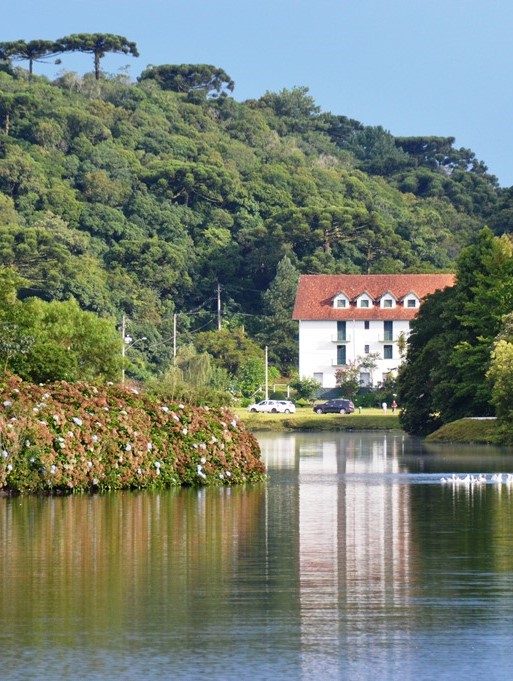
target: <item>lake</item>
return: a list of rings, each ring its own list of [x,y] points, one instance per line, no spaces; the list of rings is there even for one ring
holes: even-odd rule
[[[400,433],[354,433],[258,434],[269,475],[268,482],[251,487],[132,493],[52,498],[0,498],[0,667],[2,680],[109,679],[207,679],[229,681],[242,678],[297,680],[346,679],[350,681],[474,679],[510,681],[513,659],[513,485],[505,476],[513,471],[513,451],[486,446],[425,445]]]

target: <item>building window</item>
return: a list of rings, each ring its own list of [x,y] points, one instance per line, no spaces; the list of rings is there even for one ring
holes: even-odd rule
[[[346,346],[344,345],[339,345],[341,346],[337,346],[337,365],[346,365]]]
[[[393,359],[393,346],[391,345],[384,345],[383,350],[383,355],[384,359]]]
[[[369,387],[371,384],[371,376],[369,372],[361,372],[360,375],[359,380],[360,386],[365,387]]]
[[[361,299],[360,302],[360,307],[363,308],[368,308],[369,306],[369,300],[367,299]]]
[[[347,301],[344,299],[337,299],[336,302],[336,307],[339,308],[345,308],[346,306]]]
[[[319,373],[314,373],[313,376],[314,380],[318,381],[318,382],[322,388],[323,384],[323,373],[321,372],[317,372]]]
[[[365,354],[369,354],[370,352],[370,347],[369,345],[365,345],[364,348],[364,352]]]
[[[392,299],[384,299],[383,302],[383,307],[386,308],[392,308],[392,303],[393,303]]]
[[[407,302],[407,307],[410,308],[414,308],[418,305],[416,305],[416,300],[414,299],[408,299]]]
[[[340,341],[344,341],[344,343],[347,339],[346,334],[346,322],[344,321],[337,321],[337,340]]]
[[[364,328],[365,330],[369,330],[370,328],[370,322],[368,321],[364,321]]]
[[[384,321],[384,341],[392,341],[393,339],[393,321]]]

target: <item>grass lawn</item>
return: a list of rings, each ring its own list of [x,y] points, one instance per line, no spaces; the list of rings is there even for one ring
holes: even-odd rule
[[[295,414],[284,414],[250,413],[244,408],[239,408],[234,410],[239,419],[252,431],[281,431],[285,430],[290,431],[298,430],[306,431],[379,430],[396,430],[400,429],[398,414],[392,414],[390,409],[386,415],[379,409],[366,408],[351,415],[339,414],[316,414],[311,407],[297,407]]]
[[[497,421],[493,419],[464,418],[445,425],[430,435],[426,436],[426,441],[433,442],[483,443],[495,444],[499,444],[499,429]]]

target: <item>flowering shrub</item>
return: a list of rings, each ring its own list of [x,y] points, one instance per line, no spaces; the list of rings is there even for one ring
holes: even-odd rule
[[[14,376],[6,376],[0,383],[0,491],[30,493],[51,492],[55,493],[153,488],[187,485],[230,485],[264,479],[264,469],[256,439],[226,410],[172,403],[166,404],[130,388],[112,386],[102,389],[86,384],[61,382],[48,385],[29,384]]]

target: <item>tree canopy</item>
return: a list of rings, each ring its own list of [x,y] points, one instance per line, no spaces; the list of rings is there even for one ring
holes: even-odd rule
[[[76,301],[80,309],[107,320],[130,318],[132,337],[148,339],[133,357],[129,374],[138,378],[165,373],[173,363],[173,339],[214,355],[213,366],[241,367],[241,357],[220,354],[235,345],[230,338],[222,348],[224,330],[254,344],[247,357],[261,357],[266,344],[272,363],[288,374],[296,365],[297,327],[290,319],[296,278],[304,273],[453,271],[459,255],[487,223],[497,235],[509,232],[513,210],[513,193],[501,189],[469,150],[455,148],[452,138],[397,138],[379,126],[368,126],[342,115],[322,112],[306,86],[283,90],[241,103],[229,96],[233,82],[223,69],[209,65],[166,65],[149,67],[138,82],[106,74],[98,80],[101,57],[111,50],[135,55],[136,46],[121,36],[77,34],[58,41],[61,48],[80,50],[95,55],[96,74],[61,73],[54,82],[34,74],[31,82],[21,67],[0,72],[0,266],[14,268],[25,280],[19,289],[20,301],[36,297],[48,303]],[[222,292],[223,329],[218,333],[217,288]]]
[[[408,342],[407,361],[400,371],[398,385],[402,425],[409,433],[425,435],[444,423],[464,417],[493,415],[494,411],[490,382],[487,377],[494,340],[503,327],[504,315],[513,312],[513,243],[508,236],[494,237],[490,229],[484,228],[473,243],[462,251],[458,259],[456,285],[427,298],[412,325],[412,332]]]
[[[201,64],[179,64],[173,65],[150,66],[141,73],[139,81],[152,80],[157,82],[163,90],[168,90],[181,93],[202,92],[205,96],[211,94],[220,95],[226,91],[233,92],[235,86],[234,82],[223,69],[211,65]]]
[[[94,71],[96,80],[100,79],[100,63],[102,58],[108,53],[119,53],[128,54],[135,57],[140,56],[135,42],[130,41],[123,36],[113,34],[101,33],[80,33],[78,34],[73,34],[60,38],[56,42],[61,52],[77,51],[92,54],[94,61]]]
[[[29,62],[29,79],[32,79],[34,62],[43,61],[50,58],[55,57],[62,52],[61,46],[56,42],[50,40],[38,39],[28,41],[20,40],[4,42],[0,42],[0,54],[1,58],[25,61]]]

